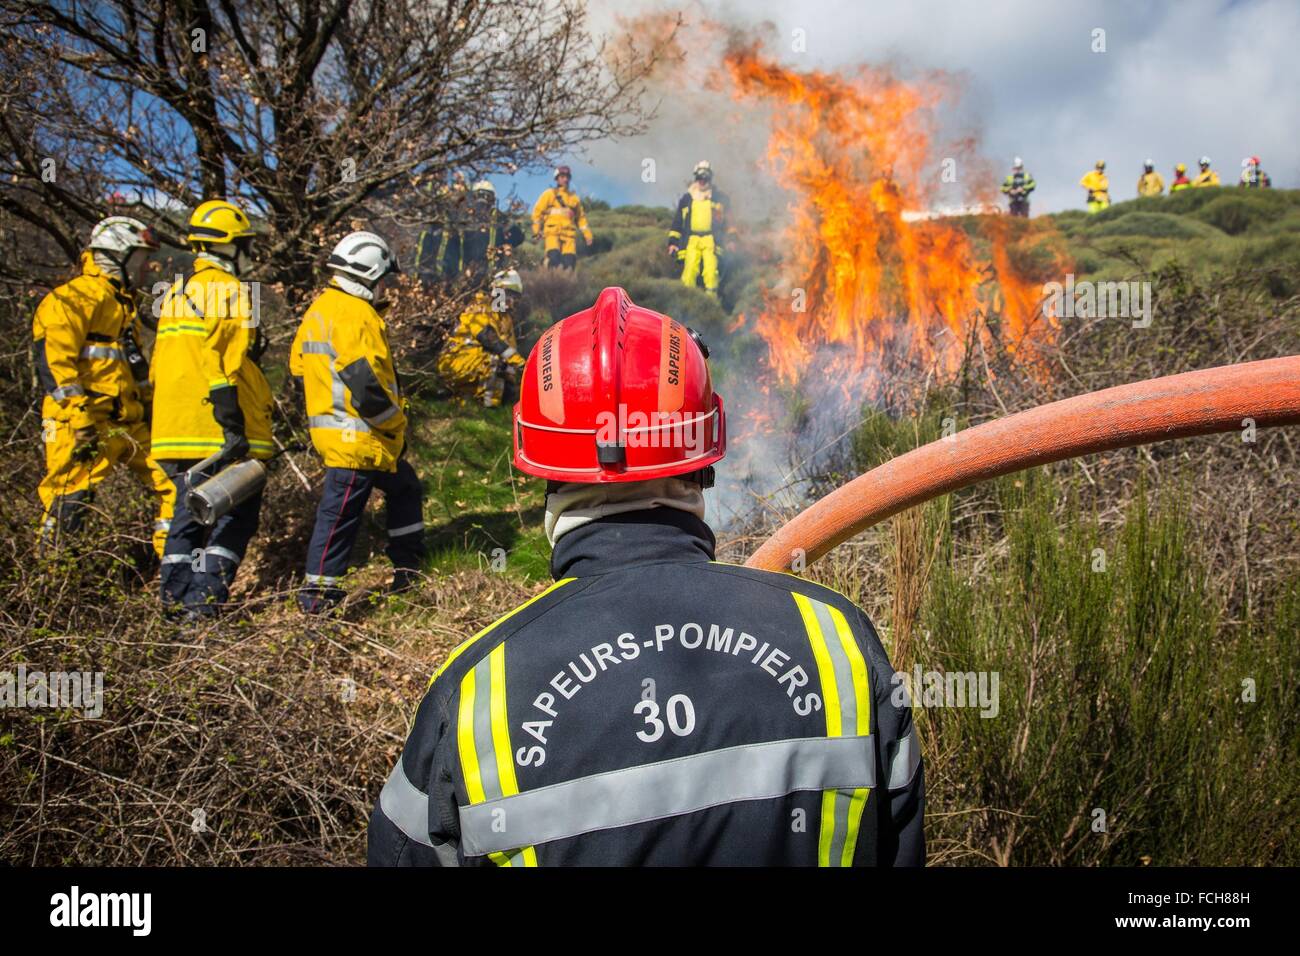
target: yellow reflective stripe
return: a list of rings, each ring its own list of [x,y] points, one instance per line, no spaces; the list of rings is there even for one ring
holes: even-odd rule
[[[844,614],[835,607],[792,591],[806,630],[817,667],[826,715],[827,737],[870,735],[870,681],[865,659]],[[822,793],[818,854],[818,866],[851,866],[861,825],[861,820],[869,794],[869,787],[850,790],[827,790]],[[835,632],[828,635],[822,621],[828,621]],[[836,660],[846,681],[837,677]],[[837,832],[842,833],[842,844],[837,846]],[[851,716],[848,727],[844,723]]]
[[[858,644],[844,615],[840,610],[832,606],[828,606],[831,617],[834,621],[841,647],[850,664],[856,707],[856,735],[870,735],[870,713],[871,699],[867,666]]]
[[[851,867],[853,860],[863,812],[870,791],[866,788],[859,788],[852,791],[847,810],[848,827],[844,846],[839,864],[842,867]]]
[[[185,323],[172,324],[159,328],[156,334],[159,337],[170,335],[193,335],[206,336],[207,332],[204,326]]]
[[[476,688],[475,683],[475,671],[471,668],[466,674],[461,683],[457,727],[457,740],[463,777],[465,781],[468,799],[472,803],[484,802],[485,797],[474,737],[473,720]]]
[[[834,622],[841,646],[850,664],[856,708],[856,733],[861,736],[870,735],[870,717],[871,697],[867,665],[847,620],[839,609],[830,605],[829,610]],[[851,867],[860,828],[861,819],[869,793],[869,788],[860,788],[853,790],[845,811],[847,830],[839,866]]]
[[[504,642],[491,652],[486,660],[469,669],[461,680],[457,716],[457,747],[467,795],[470,805],[519,793],[510,742],[506,706],[505,649]],[[535,848],[530,846],[503,852],[491,852],[488,857],[499,866],[538,866]]]
[[[826,717],[827,736],[841,736],[841,722],[838,689],[835,679],[833,666],[820,625],[810,599],[801,594],[793,593],[794,599],[799,608],[817,666],[822,691]]]
[[[491,724],[501,797],[512,796],[519,793],[509,735],[506,701],[505,646],[504,641],[489,654],[491,681]],[[528,845],[509,854],[505,865],[521,865],[525,867],[537,867],[536,849]]]
[[[836,790],[824,790],[822,794],[821,809],[821,820],[818,849],[818,867],[831,867],[830,857],[832,840],[834,832]]]
[[[232,385],[230,379],[225,376],[214,378],[208,380],[208,385],[210,389],[220,387],[228,387]]]
[[[556,582],[535,596],[493,622],[456,647],[447,658],[435,671],[431,677],[428,686],[431,687],[438,677],[464,652],[492,630],[529,606],[564,585],[571,582],[575,578],[564,578]]]

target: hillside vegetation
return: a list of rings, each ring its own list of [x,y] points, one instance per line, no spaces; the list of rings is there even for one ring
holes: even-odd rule
[[[942,498],[847,543],[807,573],[860,601],[874,618],[898,670],[999,672],[1000,716],[983,719],[975,709],[918,709],[930,798],[928,829],[934,862],[973,864],[1295,864],[1300,861],[1300,574],[1296,434],[1262,431],[1252,443],[1236,433],[1070,461]],[[304,621],[291,601],[316,502],[289,467],[276,470],[259,537],[240,577],[241,613],[202,630],[177,632],[159,618],[148,551],[148,499],[123,473],[108,480],[80,552],[41,566],[33,556],[41,446],[25,349],[29,315],[5,315],[0,489],[6,503],[0,547],[0,672],[27,665],[105,672],[105,714],[0,710],[0,862],[52,864],[361,863],[367,814],[398,752],[427,677],[455,644],[535,592],[549,578],[542,484],[511,469],[509,411],[453,406],[419,373],[409,453],[425,485],[431,557],[423,587],[396,600],[381,595],[387,575],[379,520],[358,545],[352,595],[336,621]],[[1080,277],[1152,282],[1154,322],[1143,330],[1122,319],[1068,321],[1033,373],[1000,351],[973,359],[950,381],[929,380],[922,369],[880,403],[867,402],[832,449],[803,462],[802,491],[810,495],[937,435],[945,416],[966,425],[1068,394],[1188,369],[1300,352],[1300,192],[1217,189],[1118,204],[1096,217],[1074,212],[1013,224],[1016,256],[1032,257],[1037,243],[1064,240]],[[735,319],[759,306],[772,255],[752,238],[730,251],[720,302],[681,286],[664,247],[669,210],[595,205],[589,214],[597,242],[572,278],[536,270],[536,246],[526,250],[527,341],[611,284],[702,331],[714,348],[718,389],[754,376],[765,347]],[[787,505],[775,503],[721,534],[722,558],[742,561]],[[777,430],[798,437],[813,417],[794,395]],[[310,452],[293,458],[315,488],[322,468]],[[266,363],[284,365],[284,333]]]

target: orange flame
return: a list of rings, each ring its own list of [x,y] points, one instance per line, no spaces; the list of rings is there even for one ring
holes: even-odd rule
[[[794,194],[782,236],[784,282],[768,292],[753,327],[768,344],[771,367],[785,384],[800,381],[823,346],[836,346],[835,369],[825,369],[819,356],[819,373],[852,374],[857,381],[880,364],[872,360],[891,349],[951,372],[959,365],[973,329],[987,337],[990,283],[995,281],[1000,295],[1000,335],[1009,352],[1032,340],[1050,340],[1053,328],[1041,318],[1039,285],[1014,269],[1007,247],[1008,225],[997,217],[981,217],[990,224],[973,235],[956,219],[921,220],[917,213],[931,208],[939,192],[941,166],[932,153],[934,111],[946,91],[942,77],[905,84],[884,71],[863,67],[850,74],[791,70],[765,58],[754,43],[728,52],[723,60],[737,100],[759,99],[772,105],[766,161],[781,183]]]

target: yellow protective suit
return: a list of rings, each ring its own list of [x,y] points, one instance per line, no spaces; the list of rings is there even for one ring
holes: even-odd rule
[[[311,304],[304,315],[290,350],[290,374],[302,378],[312,441],[327,467],[394,472],[405,442],[407,418],[384,321],[370,302],[331,284]]]
[[[575,192],[557,185],[544,191],[536,202],[532,212],[532,231],[534,236],[542,235],[548,260],[552,259],[551,253],[564,257],[576,257],[576,235],[580,230],[588,246],[594,240],[580,200]]]
[[[257,317],[253,315],[250,289],[213,261],[201,255],[195,261],[196,272],[186,281],[179,281],[164,295],[151,367],[155,398],[152,434],[153,455],[158,460],[204,459],[222,449],[224,433],[214,416],[209,391],[214,388],[235,385],[252,457],[266,459],[274,452],[271,434],[271,393],[267,380],[249,351],[257,346]]]
[[[1213,169],[1200,172],[1192,181],[1191,186],[1194,188],[1217,186],[1221,185],[1220,177]]]
[[[161,555],[173,513],[176,489],[150,455],[150,434],[145,419],[145,394],[132,375],[121,339],[129,332],[138,343],[140,334],[135,298],[96,266],[91,252],[82,254],[82,274],[52,291],[39,304],[33,320],[38,376],[46,393],[42,405],[42,431],[47,469],[37,491],[44,507],[42,537],[55,534],[62,519],[73,521],[72,511],[83,507],[115,464],[124,464],[154,493],[159,505],[152,538],[156,552]],[[93,457],[79,459],[74,453],[79,443],[75,432],[94,428],[98,434],[98,447]]]
[[[462,400],[472,397],[487,407],[500,405],[504,391],[506,368],[511,367],[521,372],[526,360],[519,353],[513,321],[508,311],[493,312],[489,295],[480,292],[459,318],[456,328],[444,344],[437,363],[438,374],[450,390]]]
[[[669,245],[679,247],[678,255],[683,263],[681,282],[693,289],[702,275],[705,290],[710,294],[717,294],[719,282],[719,254],[722,250],[715,236],[725,230],[726,200],[723,194],[715,188],[693,183],[680,199],[668,239]]]
[[[1142,175],[1138,181],[1137,188],[1138,195],[1144,197],[1161,196],[1164,191],[1164,181],[1158,172],[1153,171]]]
[[[1093,168],[1082,177],[1079,184],[1088,191],[1087,200],[1088,211],[1093,214],[1110,206],[1108,179],[1104,172]]]

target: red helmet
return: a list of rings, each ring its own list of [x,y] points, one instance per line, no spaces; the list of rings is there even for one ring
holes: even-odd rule
[[[713,392],[707,361],[707,350],[694,332],[667,316],[633,304],[626,291],[613,286],[602,291],[593,307],[563,319],[545,332],[528,357],[514,414],[514,465],[524,473],[556,481],[595,483],[643,480],[686,474],[710,466],[725,455],[725,415],[721,396]]]

